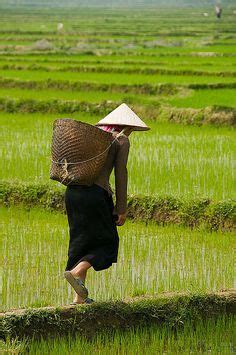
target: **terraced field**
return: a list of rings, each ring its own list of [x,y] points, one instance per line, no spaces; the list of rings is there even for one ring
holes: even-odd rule
[[[131,146],[128,164],[129,178],[128,195],[135,203],[129,205],[130,220],[120,230],[121,240],[118,264],[102,273],[89,272],[88,288],[97,301],[119,300],[125,297],[145,296],[163,292],[187,291],[191,293],[201,293],[233,287],[233,258],[232,251],[235,226],[235,187],[236,55],[236,16],[230,7],[224,9],[224,15],[220,21],[215,19],[213,9],[131,9],[77,9],[73,11],[61,8],[55,10],[24,8],[0,5],[1,16],[0,43],[0,115],[1,133],[0,187],[4,261],[2,282],[3,298],[2,311],[19,307],[37,307],[68,304],[73,296],[71,289],[64,285],[62,277],[67,255],[68,232],[60,201],[53,197],[64,192],[65,187],[49,179],[52,123],[57,118],[69,117],[94,124],[122,102],[127,103],[152,129],[146,133],[135,132],[130,136]],[[183,333],[189,340],[186,352],[196,351],[198,341],[202,344],[199,349],[230,353],[232,349],[232,319],[220,319],[214,339],[212,329],[215,325],[211,321],[196,326],[196,338],[191,339],[188,322],[182,333],[178,333],[178,346],[173,341],[173,335],[167,325],[167,330],[153,329],[149,353],[158,347],[159,351],[183,351]],[[69,349],[68,341],[59,343],[31,343],[31,351],[36,354],[36,346],[40,348],[39,353],[48,353],[59,348]],[[142,338],[148,337],[144,329],[142,334],[131,336],[130,354]],[[101,338],[96,345],[77,343],[70,345],[87,349],[102,346]],[[228,337],[223,347],[220,335],[223,328],[227,330]],[[210,231],[204,228],[203,218],[210,220]],[[179,225],[185,218],[193,230]],[[17,349],[17,343],[3,347]],[[204,332],[208,337],[207,344],[202,340]],[[118,334],[113,343],[118,343],[122,335]],[[59,210],[43,210],[41,205]],[[58,30],[58,23],[63,23],[63,28]],[[24,204],[20,208],[13,204]],[[155,203],[155,213],[151,210]],[[207,11],[209,16],[202,16]]]

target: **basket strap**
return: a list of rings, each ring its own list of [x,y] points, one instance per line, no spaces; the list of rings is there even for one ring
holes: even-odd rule
[[[67,170],[67,166],[70,165],[74,164],[83,163],[90,161],[104,154],[112,145],[118,138],[122,133],[123,135],[123,131],[125,130],[122,130],[114,139],[111,143],[104,151],[97,155],[93,157],[83,161],[73,162],[67,162],[65,158],[64,161],[65,162],[54,161],[52,158],[51,161],[58,164],[60,164],[65,165],[65,169]]]

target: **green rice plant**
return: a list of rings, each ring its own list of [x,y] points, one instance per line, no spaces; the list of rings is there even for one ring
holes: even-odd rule
[[[229,77],[236,78],[236,71],[220,71],[216,72],[204,70],[193,70],[185,67],[177,68],[160,68],[159,66],[155,67],[147,67],[143,66],[139,67],[135,66],[129,67],[121,65],[118,66],[110,64],[108,67],[106,64],[86,65],[76,65],[70,66],[63,64],[51,65],[49,66],[41,63],[40,65],[34,63],[29,65],[25,65],[12,63],[8,64],[3,63],[3,65],[0,61],[0,71],[4,70],[35,71],[58,72],[65,72],[88,73],[109,73],[114,74],[119,73],[134,74],[132,73],[141,74],[163,75],[188,76],[210,76]]]
[[[25,338],[24,340],[12,339],[9,337],[7,337],[5,341],[1,339],[0,342],[0,353],[5,354],[15,354],[15,355],[24,353],[24,352],[29,344],[28,343],[28,342]]]
[[[206,90],[208,89],[190,91],[186,96],[182,97],[178,97],[167,99],[168,103],[174,106],[178,107],[199,108],[216,105],[219,106],[223,106],[236,107],[236,99],[235,101],[236,93],[236,89],[227,89],[220,89],[212,90],[214,89]]]
[[[85,338],[82,333],[75,336],[63,337],[45,340],[42,338],[41,340],[29,342],[24,345],[24,349],[30,353],[37,355],[44,354],[70,354],[75,353],[92,354],[90,353],[109,355],[111,352],[115,354],[140,354],[151,355],[167,353],[169,354],[176,353],[186,354],[193,353],[212,353],[229,354],[234,352],[234,328],[235,322],[233,317],[227,317],[223,316],[215,320],[200,320],[194,324],[187,322],[181,327],[174,329],[169,326],[165,325],[161,327],[157,325],[143,328],[132,328],[128,330],[118,330],[102,331],[92,338]]]
[[[63,90],[63,92],[68,91],[80,91],[87,92],[91,91],[108,92],[112,93],[114,92],[126,94],[149,94],[145,97],[152,100],[154,98],[149,95],[160,95],[162,94],[171,95],[177,92],[179,88],[174,85],[170,84],[165,84],[151,85],[147,84],[135,85],[117,85],[103,84],[87,82],[73,82],[62,80],[56,81],[52,80],[38,81],[26,81],[10,79],[0,79],[0,87],[2,88],[15,89],[19,88],[24,90],[31,89],[39,90],[48,89]],[[226,84],[221,84],[220,88],[232,88],[236,87],[236,83],[230,83]]]
[[[124,55],[115,54],[99,55],[100,56],[82,54],[70,53],[70,55],[56,54],[52,53],[48,54],[42,53],[30,53],[26,54],[22,53],[2,53],[1,58],[1,63],[29,63],[64,63],[65,65],[72,64],[109,64],[114,63],[127,66],[131,65],[142,66],[142,65],[151,66],[179,67],[182,66],[191,68],[192,67],[216,71],[227,70],[231,70],[235,69],[236,61],[235,57],[224,57],[222,60],[222,56],[200,57],[197,52],[194,56],[194,53],[180,53],[175,56],[170,54],[163,55],[161,52],[158,58],[158,52],[155,59],[147,53],[145,55],[139,56],[134,52],[133,54],[130,53],[124,57]]]
[[[235,149],[235,131],[231,128],[204,127],[204,131],[201,127],[184,126],[167,123],[149,122],[150,131],[145,133],[135,132],[130,135],[131,148],[128,162],[129,180],[128,193],[138,195],[171,195],[187,199],[201,197],[212,198],[216,200],[232,198],[235,196],[234,179],[234,166],[233,153]],[[52,124],[55,118],[68,117],[68,115],[49,114],[45,115],[31,114],[1,114],[1,139],[3,143],[1,147],[1,155],[6,158],[0,161],[1,176],[3,180],[47,183],[56,186],[56,183],[49,180],[50,160],[50,152],[52,133]],[[101,118],[80,113],[82,114],[70,114],[69,117],[84,121],[94,124]],[[114,187],[113,177],[111,181]]]
[[[43,100],[47,99],[48,100],[75,100],[79,102],[82,101],[99,103],[105,100],[118,101],[123,100],[125,101],[128,95],[130,98],[130,94],[115,93],[99,91],[83,91],[49,90],[36,90],[16,89],[12,88],[12,89],[6,88],[8,89],[0,89],[0,97],[11,98],[17,98],[23,100],[32,99]],[[138,96],[139,99],[142,100],[141,96]],[[132,97],[135,98],[135,96]]]
[[[186,291],[198,293],[204,291],[216,291],[227,288],[232,288],[234,280],[233,259],[232,249],[234,240],[233,233],[214,232],[210,233],[175,226],[161,227],[151,222],[147,224],[129,221],[119,229],[120,243],[117,263],[102,272],[95,272],[90,268],[86,282],[90,296],[97,301],[106,300],[116,300],[139,295],[154,295],[164,291]],[[2,222],[1,235],[3,243],[2,253],[3,259],[2,290],[3,310],[9,309],[13,307],[37,307],[49,305],[59,306],[68,304],[73,299],[73,290],[63,277],[63,273],[67,260],[67,251],[69,239],[69,231],[66,215],[56,212],[47,212],[41,208],[22,209],[18,207],[4,208],[0,208]]]
[[[69,113],[39,114],[42,109],[48,112],[53,109],[52,100],[75,100],[101,104],[105,100],[124,101],[131,105],[137,103],[150,106],[149,111],[139,111],[140,116],[145,120],[155,116],[161,102],[163,110],[158,117],[171,114],[175,120],[179,113],[176,108],[203,108],[209,106],[235,107],[235,77],[221,75],[235,75],[235,17],[230,7],[225,7],[221,22],[217,21],[211,11],[206,19],[201,10],[193,8],[179,9],[132,8],[128,13],[126,9],[81,8],[77,11],[59,8],[53,10],[49,6],[34,9],[16,5],[13,12],[9,3],[4,0],[0,4],[1,26],[0,33],[1,69],[0,97],[9,98],[7,110],[17,110],[10,98],[33,100],[31,108],[36,114],[18,113],[0,113],[1,135],[1,178],[15,183],[26,182],[46,184],[61,191],[65,188],[49,179],[52,122],[56,118],[68,116],[94,124],[106,112],[101,110],[94,117],[85,112]],[[161,227],[155,224],[128,221],[120,230],[119,262],[100,274],[89,270],[86,282],[92,297],[97,300],[115,300],[130,296],[152,295],[164,291],[199,292],[233,287],[233,233],[210,233],[173,226]],[[152,128],[150,132],[131,134],[131,148],[128,164],[129,176],[129,195],[150,195],[149,200],[154,196],[171,196],[185,202],[184,219],[200,216],[205,203],[189,205],[189,201],[207,201],[212,198],[217,202],[211,222],[215,223],[228,213],[231,207],[224,200],[235,197],[234,170],[235,133],[232,127],[189,127],[175,124],[147,121]],[[1,231],[3,243],[2,308],[56,305],[68,304],[73,299],[73,292],[62,276],[66,262],[69,232],[65,215],[36,208],[1,208]],[[193,324],[189,322],[174,330],[165,326],[119,332],[109,337],[106,332],[89,341],[80,337],[27,343],[9,341],[0,344],[0,352],[27,352],[35,354],[100,353],[140,354],[173,353],[233,353],[233,319],[229,317]],[[37,49],[36,42],[42,39],[49,41],[52,48],[44,51]],[[64,24],[63,34],[56,31],[59,20]],[[196,121],[200,123],[205,110],[196,113]],[[4,80],[12,83],[12,89],[2,84]],[[151,206],[147,205],[146,215],[151,214]],[[39,100],[47,101],[43,108]],[[165,113],[163,104],[169,105]],[[220,109],[218,115],[224,114]]]
[[[71,91],[67,90],[43,89],[37,90],[36,88],[33,90],[16,88],[12,87],[13,88],[0,88],[0,97],[8,99],[31,100],[29,99],[38,100],[75,100],[79,102],[83,101],[100,103],[106,100],[109,101],[120,101],[129,102],[146,105],[155,105],[169,103],[171,106],[187,108],[204,108],[210,106],[214,106],[236,107],[236,104],[234,98],[236,95],[236,89],[220,89],[188,90],[181,90],[175,97],[167,96],[168,97],[158,94],[156,96],[132,94],[133,88],[130,88],[130,93],[115,92],[99,90],[98,87],[96,92],[92,87],[88,90],[75,90]],[[171,93],[171,88],[168,89]]]
[[[124,58],[125,56],[108,54],[107,56],[102,55],[98,56],[71,54],[70,56],[57,54],[58,55],[48,55],[43,53],[39,54],[26,54],[6,53],[1,55],[1,65],[12,63],[16,64],[23,63],[37,63],[59,64],[65,66],[69,64],[85,64],[108,65],[112,64],[121,65],[127,67],[134,65],[137,67],[148,66],[156,66],[168,68],[179,68],[190,69],[193,67],[202,70],[213,71],[217,72],[224,71],[235,71],[236,61],[235,57],[225,57],[222,61],[222,57],[218,56],[210,57],[202,57],[184,54],[179,56],[161,56],[155,60],[147,54],[141,57],[134,54],[130,54]],[[33,35],[29,36],[33,38]]]
[[[228,77],[211,76],[207,76],[179,75],[166,75],[154,74],[156,75],[140,74],[114,73],[93,73],[89,72],[83,73],[60,71],[49,72],[41,70],[34,71],[26,70],[0,70],[0,76],[3,78],[11,78],[23,80],[37,80],[41,81],[50,79],[55,80],[70,80],[71,82],[78,81],[88,81],[107,84],[105,83],[124,84],[139,84],[150,83],[154,84],[163,83],[174,83],[180,85],[198,83],[208,83],[206,84],[215,83],[229,83],[236,82],[236,78]]]
[[[176,198],[170,195],[162,196],[134,196],[128,196],[127,207],[127,217],[134,220],[139,220],[147,222],[151,220],[161,225],[177,224],[178,225],[210,231],[214,230],[229,231],[235,230],[236,202],[233,200],[216,201],[204,198],[198,198],[186,200],[182,198]],[[65,190],[56,188],[51,185],[34,183],[12,183],[8,181],[0,181],[0,204],[5,206],[22,205],[28,208],[35,206],[41,207],[49,211],[54,210],[64,213],[65,211],[64,194]]]

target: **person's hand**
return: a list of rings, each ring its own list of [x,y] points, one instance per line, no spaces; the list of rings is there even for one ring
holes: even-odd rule
[[[123,214],[118,214],[118,219],[116,221],[116,225],[120,226],[124,225],[124,222],[125,224],[127,214],[125,213]]]

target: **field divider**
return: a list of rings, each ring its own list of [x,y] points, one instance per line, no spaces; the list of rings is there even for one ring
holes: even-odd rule
[[[145,196],[129,195],[128,202],[127,215],[129,219],[143,221],[147,223],[151,221],[163,226],[173,224],[186,227],[205,229],[209,231],[235,231],[236,223],[236,201],[232,200],[218,201],[214,201],[208,198],[183,199],[172,196]],[[30,208],[36,206],[41,207],[49,211],[53,210],[65,213],[65,205],[64,198],[65,188],[60,189],[48,184],[36,184],[0,181],[0,205],[8,207],[16,205],[21,205]]]
[[[164,53],[159,51],[155,53],[148,53],[148,57],[156,59],[165,58],[173,58],[177,57],[186,58],[200,58],[204,57],[224,58],[235,58],[236,54],[233,52],[224,53],[222,52],[206,52],[193,51],[188,53],[178,52],[171,52]],[[89,56],[92,58],[98,57],[100,60],[100,54],[99,50],[95,49],[85,49],[79,50],[75,52],[67,49],[61,48],[54,49],[50,50],[44,50],[43,55],[54,57],[60,56],[64,56],[68,57],[68,52],[71,57],[75,56],[85,57]],[[122,55],[123,57],[128,58],[133,55],[133,50],[126,50],[125,52],[121,49],[109,49],[103,49],[103,55],[112,56],[118,56]],[[1,56],[15,56],[20,57],[26,55],[25,51],[20,52],[15,50],[10,52],[2,49],[0,52]],[[34,56],[37,58],[38,56],[42,57],[42,51],[37,49],[33,49],[29,47],[27,49],[27,55]],[[136,56],[141,58],[147,56],[147,52],[143,51],[137,51]],[[0,36],[2,33],[0,30]],[[137,33],[134,34],[137,35]]]
[[[27,65],[7,64],[0,65],[0,70],[34,71],[55,72],[69,72],[92,73],[121,73],[132,74],[161,75],[171,75],[182,76],[186,75],[197,76],[208,76],[225,77],[229,77],[236,78],[236,71],[215,71],[217,72],[210,71],[194,70],[186,69],[182,70],[159,68],[146,67],[134,68],[128,68],[116,66],[111,67],[106,65],[102,67],[103,66],[95,66],[81,65],[62,67],[55,67],[35,64]]]
[[[140,60],[129,59],[129,56],[127,56],[127,59],[117,60],[113,60],[109,57],[105,59],[95,55],[94,58],[91,56],[90,60],[86,59],[80,59],[84,57],[81,55],[79,59],[73,59],[72,53],[70,56],[71,59],[66,58],[65,61],[64,57],[59,59],[52,55],[51,54],[51,59],[43,57],[43,58],[34,55],[27,58],[25,56],[21,57],[21,54],[15,54],[11,55],[9,52],[9,55],[3,54],[1,56],[1,63],[9,64],[12,63],[33,63],[37,62],[37,64],[43,64],[47,63],[49,65],[57,64],[61,64],[63,59],[65,64],[71,65],[75,64],[76,65],[119,65],[123,66],[129,65],[138,66],[153,67],[151,66],[157,67],[157,65],[162,66],[168,66],[168,62],[164,61],[145,60],[139,59]],[[169,58],[174,58],[171,54]],[[186,58],[186,56],[184,55],[180,57]],[[9,42],[12,40],[8,38]],[[181,66],[182,65],[177,64],[177,66]],[[193,63],[194,66],[197,63]]]
[[[111,83],[111,84],[80,81],[58,80],[47,79],[43,81],[21,80],[17,79],[13,79],[0,77],[0,88],[9,88],[32,89],[49,89],[75,91],[81,90],[86,91],[92,91],[113,92],[124,93],[147,94],[151,95],[162,94],[166,94],[170,95],[178,93],[179,90],[177,85],[169,83],[159,84],[154,85],[150,84],[119,84]],[[227,85],[227,88],[236,88],[236,82],[224,84]]]
[[[159,103],[148,105],[142,105],[134,103],[130,104],[128,98],[126,101],[137,114],[146,119],[171,122],[180,124],[201,125],[207,124],[219,126],[236,126],[236,109],[231,107],[212,106],[201,109],[183,108],[178,108],[167,105],[162,105]],[[56,99],[48,100],[22,99],[15,99],[2,97],[0,100],[0,111],[11,113],[36,113],[40,112],[43,113],[68,114],[78,112],[84,112],[93,115],[98,115],[105,116],[123,102],[119,101],[104,100],[99,103],[94,103],[85,101],[69,100],[60,100]]]
[[[236,89],[236,82],[226,83],[213,83],[209,84],[201,83],[178,85],[171,83],[147,84],[119,84],[113,83],[109,84],[105,83],[99,83],[82,81],[56,80],[51,79],[47,79],[43,81],[25,80],[14,79],[10,78],[5,78],[0,76],[0,88],[9,88],[32,89],[37,89],[42,90],[49,89],[75,91],[83,90],[84,91],[92,91],[115,92],[127,94],[128,93],[155,95],[160,94],[165,94],[172,95],[176,94],[184,89],[196,89],[194,90],[203,89]]]
[[[167,324],[172,327],[182,327],[186,321],[190,321],[194,323],[200,320],[209,319],[214,319],[223,315],[231,315],[236,313],[236,290],[231,289],[217,292],[201,293],[178,292],[174,293],[168,292],[152,296],[146,295],[139,297],[129,298],[122,300],[96,302],[92,304],[88,304],[73,306],[68,305],[55,307],[51,307],[20,309],[14,309],[0,314],[0,323],[1,328],[0,335],[2,339],[18,337],[20,339],[27,337],[36,339],[41,337],[45,338],[55,336],[64,336],[68,334],[77,334],[77,336],[85,336],[90,337],[102,330],[124,329],[149,326],[153,324]]]

